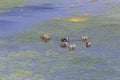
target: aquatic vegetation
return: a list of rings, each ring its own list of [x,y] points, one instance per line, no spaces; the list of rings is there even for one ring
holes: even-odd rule
[[[16,78],[17,77],[25,77],[29,75],[32,75],[32,72],[31,71],[19,70],[15,73]]]
[[[19,0],[11,0],[13,1],[7,0],[1,0],[0,3],[0,8],[9,8],[17,6],[18,7],[22,7],[27,3],[32,0],[21,0],[23,1]]]
[[[8,42],[2,41],[0,41],[0,46],[6,45],[7,43]]]
[[[109,2],[104,2],[104,4],[108,5],[115,4],[117,2],[111,1]]]
[[[11,36],[0,38],[3,39],[0,43],[0,64],[0,72],[1,74],[0,79],[6,80],[38,80],[36,79],[45,80],[79,80],[79,79],[83,80],[83,79],[87,80],[91,79],[96,80],[114,80],[119,79],[120,72],[120,66],[119,68],[120,62],[119,53],[120,45],[118,44],[120,40],[120,28],[119,17],[115,15],[114,16],[114,13],[108,15],[92,16],[90,15],[86,17],[85,16],[80,14],[68,17],[54,19],[43,23],[39,23],[35,24],[32,30],[24,31],[19,33],[12,36]],[[63,36],[67,36],[71,38],[69,39],[74,42],[77,46],[75,51],[69,51],[65,49],[61,49],[58,45],[59,45]],[[90,48],[85,48],[85,44],[79,41],[80,40],[82,35],[87,35],[92,42],[92,47]],[[40,38],[41,34],[49,34],[53,36],[51,41],[47,43],[43,42]],[[5,46],[6,52],[4,52],[3,48],[1,47]],[[16,46],[12,48],[11,49],[12,46]],[[114,18],[117,17],[119,18]]]
[[[80,22],[84,22],[88,21],[88,18],[72,18],[68,20],[68,22],[75,23]]]
[[[1,14],[5,13],[10,12],[10,8],[17,7],[24,7],[27,3],[31,1],[32,0],[21,0],[23,1],[19,0],[0,0],[0,10],[1,8],[0,13]]]
[[[7,13],[5,12],[10,12],[10,10],[0,10],[0,14]]]

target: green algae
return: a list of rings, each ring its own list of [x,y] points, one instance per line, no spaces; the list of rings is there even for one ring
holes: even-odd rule
[[[19,0],[1,0],[0,3],[0,8],[6,8],[17,7],[15,6],[20,7],[22,7],[27,3],[32,0],[21,0],[23,1]]]
[[[0,14],[4,14],[5,13],[10,12],[10,10],[0,10]]]
[[[113,41],[118,42],[119,42],[120,38],[119,31],[120,30],[118,21],[111,17],[103,16],[89,16],[87,22],[79,23],[70,23],[66,21],[69,17],[62,18],[56,19],[46,22],[42,24],[36,24],[33,29],[34,30],[19,33],[12,37],[11,37],[15,44],[18,45],[24,45],[21,47],[33,47],[31,48],[27,48],[27,50],[23,51],[24,50],[12,52],[6,57],[0,57],[0,60],[4,62],[0,68],[1,71],[3,71],[7,70],[13,73],[7,73],[9,74],[8,79],[13,79],[11,78],[23,80],[22,79],[30,80],[40,78],[41,80],[45,80],[42,75],[49,74],[53,74],[56,72],[64,72],[64,71],[68,72],[70,78],[74,77],[76,75],[80,74],[82,75],[78,78],[90,80],[89,79],[91,75],[95,79],[102,79],[100,80],[107,79],[116,79],[115,77],[111,77],[112,72],[119,70],[119,59],[113,59],[115,58],[109,59],[111,58],[113,54],[117,54],[117,50],[118,52],[120,47],[118,43],[113,43]],[[90,41],[92,41],[92,46],[90,49],[86,49],[84,43],[80,42],[76,42],[74,43],[78,43],[78,47],[75,51],[71,52],[70,52],[66,49],[61,49],[59,46],[59,42],[60,38],[64,36],[68,36],[72,39],[75,40],[79,40],[83,34],[88,36]],[[41,34],[49,34],[51,35],[53,40],[47,43],[43,42],[40,38]],[[52,49],[54,52],[48,56],[46,55],[50,53],[45,52]],[[7,43],[1,42],[0,45],[10,45]],[[5,74],[0,78],[4,80],[6,76],[4,76]],[[30,74],[32,77],[32,79],[27,78]],[[33,71],[32,70],[33,67],[38,68]],[[75,69],[79,69],[77,70],[73,70],[72,72],[70,68]],[[32,62],[34,59],[37,63]],[[102,67],[104,66],[109,66],[106,68]],[[14,69],[16,69],[16,73],[15,74]],[[116,77],[118,77],[119,78],[120,77],[116,75]],[[60,77],[62,76],[58,76],[56,78]],[[35,45],[35,47],[31,46]],[[38,51],[39,49],[42,51]],[[53,53],[56,52],[56,54]],[[77,16],[80,17],[82,16]],[[110,46],[112,45],[113,47]],[[8,63],[10,64],[5,64]]]
[[[11,11],[9,9],[13,8],[14,7],[23,7],[28,3],[32,1],[30,0],[21,0],[23,1],[19,0],[0,0],[0,5],[1,11],[0,9],[0,14],[3,14]],[[4,10],[4,9],[8,9],[6,10]],[[2,7],[3,9],[2,11]]]

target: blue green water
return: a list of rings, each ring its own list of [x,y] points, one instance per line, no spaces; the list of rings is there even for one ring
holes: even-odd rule
[[[120,12],[119,7],[119,0],[102,0],[98,2],[84,1],[81,2],[69,0],[70,1],[61,2],[57,3],[55,2],[47,4],[48,3],[43,3],[39,6],[36,1],[32,3],[28,4],[24,7],[19,7],[9,8],[10,12],[0,14],[0,79],[3,80],[119,80],[120,78],[120,44],[119,46],[120,40],[120,22],[119,24],[120,19],[119,12]],[[76,51],[68,51],[67,49],[63,49],[59,47],[60,41],[59,43],[60,38],[64,36],[68,36],[72,41],[81,39],[81,35],[87,35],[92,43],[92,48],[86,48],[84,43],[79,41],[71,42],[77,44]],[[52,40],[47,43],[41,41],[40,36],[42,34],[49,34],[52,36]],[[88,18],[88,21],[75,23],[68,22],[69,19],[74,17],[81,18]],[[70,4],[74,4],[78,6],[75,6],[71,7]],[[82,6],[79,6],[78,5],[82,3]]]

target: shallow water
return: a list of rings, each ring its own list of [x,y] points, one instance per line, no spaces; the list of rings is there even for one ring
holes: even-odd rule
[[[0,34],[3,35],[14,34],[19,31],[23,30],[27,30],[31,28],[34,24],[39,23],[41,23],[48,20],[55,18],[57,18],[65,16],[71,15],[75,13],[76,14],[96,14],[94,15],[99,14],[101,14],[100,10],[101,11],[102,9],[102,13],[105,12],[105,8],[104,7],[103,2],[100,2],[95,4],[88,1],[84,1],[82,2],[83,6],[81,7],[77,1],[66,1],[63,3],[59,3],[61,4],[55,3],[57,4],[48,3],[50,4],[44,3],[42,4],[38,6],[39,5],[28,5],[24,7],[15,7],[11,9],[7,9],[10,11],[4,14],[0,15],[0,25],[3,25],[1,26],[0,27],[0,32],[1,32]],[[77,5],[78,6],[74,8],[70,8],[70,5],[73,4]],[[11,27],[9,29],[11,30],[8,30],[7,26]]]
[[[46,4],[38,6],[33,6],[28,5],[28,6],[22,8],[18,7],[13,8],[10,12],[0,15],[0,29],[0,35],[1,33],[0,40],[0,79],[3,80],[119,80],[120,78],[120,53],[119,47],[120,49],[120,22],[119,24],[120,18],[113,15],[118,14],[119,10],[115,4],[109,4],[109,7],[103,2],[108,0],[102,0],[97,3],[92,3],[88,1],[84,1],[83,7],[70,7],[69,4],[78,4],[77,1],[67,1],[64,3],[50,4]],[[75,51],[68,51],[67,49],[63,49],[59,47],[60,42],[60,38],[64,36],[68,36],[71,40],[76,41],[70,43],[76,43],[77,47]],[[87,35],[92,43],[92,48],[85,48],[85,43],[74,40],[80,40],[82,35]],[[52,40],[47,43],[41,41],[40,36],[42,34],[47,34],[45,33],[52,35]],[[88,18],[88,21],[84,22],[72,23],[67,20],[74,17],[81,18]],[[111,6],[115,9],[107,9]]]

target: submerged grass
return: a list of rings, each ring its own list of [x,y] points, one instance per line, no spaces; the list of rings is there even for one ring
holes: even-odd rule
[[[19,0],[0,0],[0,8],[5,8],[18,7],[22,7],[27,3],[32,0],[21,0],[23,1]]]
[[[74,23],[81,22],[85,22],[89,20],[86,18],[72,18],[67,21],[69,22]]]
[[[43,53],[35,51],[21,51],[19,52],[12,52],[6,57],[0,57],[0,59],[2,63],[4,62],[0,68],[1,73],[3,73],[0,78],[3,79],[20,79],[18,78],[24,79],[32,77],[31,78],[33,79],[40,78],[40,76],[47,74],[52,75],[50,74],[55,74],[57,72],[62,72],[67,71],[67,74],[73,74],[75,75],[72,77],[79,77],[77,76],[78,74],[82,74],[88,70],[95,70],[95,71],[92,72],[96,72],[96,74],[100,73],[96,71],[97,70],[103,71],[107,68],[101,68],[97,69],[95,68],[99,68],[95,66],[100,65],[108,65],[104,63],[103,59],[100,59],[100,57],[96,55],[92,54],[91,55],[85,52],[85,51],[81,53],[82,52],[77,53],[71,52],[58,54],[47,56],[43,55],[48,53]],[[74,69],[81,69],[83,70],[79,72],[78,70],[77,73]],[[7,75],[9,76],[5,78],[6,74],[4,71],[8,71]],[[106,72],[108,71],[110,72],[111,70],[107,69]],[[71,68],[72,72],[68,72]],[[85,74],[89,74],[91,73],[87,73]],[[36,75],[39,74],[39,76]],[[77,75],[75,76],[76,73]],[[53,78],[55,75],[52,77]],[[47,75],[46,78],[48,77]],[[71,75],[67,75],[69,76]],[[90,77],[89,75],[88,77]],[[113,70],[114,72],[114,69]],[[56,78],[57,80],[57,77]]]
[[[86,79],[87,80],[91,79],[102,80],[104,79],[109,80],[114,80],[119,77],[120,73],[118,68],[120,68],[117,66],[120,66],[119,59],[120,58],[116,59],[116,56],[119,56],[118,52],[119,52],[120,45],[118,44],[120,41],[120,30],[119,25],[120,27],[119,19],[117,19],[107,16],[87,16],[88,21],[82,22],[73,23],[66,21],[69,19],[75,17],[73,16],[71,17],[59,18],[46,22],[42,24],[36,24],[32,30],[30,31],[25,31],[5,39],[8,39],[12,41],[11,44],[9,42],[5,43],[4,42],[0,42],[0,46],[4,46],[5,45],[9,46],[13,44],[21,48],[13,52],[9,52],[9,56],[8,54],[2,57],[0,57],[0,62],[2,63],[0,67],[0,72],[3,73],[0,78],[3,79],[22,79],[29,80],[36,79],[36,80],[40,78],[42,80],[54,80],[61,80],[61,77],[67,76],[67,79],[72,80]],[[66,49],[62,49],[59,47],[60,39],[60,38],[64,36],[69,36],[71,41],[72,40],[76,42],[71,42],[71,43],[75,43],[77,44],[77,48],[74,52],[70,52]],[[85,44],[81,42],[77,42],[75,40],[80,40],[82,35],[87,35],[92,43],[92,47],[88,49],[86,47],[85,49]],[[40,38],[41,34],[49,34],[53,37],[51,41],[47,43],[43,42]],[[85,17],[80,15],[77,16],[78,18]],[[5,71],[9,71],[6,75]],[[7,74],[8,76],[9,77],[5,78]],[[0,54],[2,54],[5,52],[1,52]],[[11,51],[13,51],[12,49],[11,47]]]
[[[15,7],[23,7],[32,0],[21,0],[23,1],[19,0],[0,0],[0,14],[1,14],[11,11],[8,9]]]
[[[119,20],[120,22],[120,17],[117,12],[116,16],[116,11],[114,12],[104,16],[93,16],[89,15],[87,16],[81,15],[69,16],[71,17],[58,18],[51,20],[41,24],[36,24],[32,30],[28,31],[24,31],[12,36],[2,37],[0,35],[0,79],[5,80],[59,80],[91,80],[116,80],[120,79],[120,61],[119,54],[120,44],[119,46],[120,40],[120,25]],[[73,42],[70,43],[74,43],[78,44],[76,50],[71,52],[66,49],[63,49],[59,47],[60,39],[64,36],[68,36]],[[20,1],[22,0],[10,0],[12,1],[5,0],[1,0],[0,3],[0,8],[8,8],[12,7],[17,6],[21,7],[25,5],[28,0]],[[87,35],[92,43],[92,47],[90,48],[86,48],[84,43],[75,41],[80,40],[82,35]],[[43,34],[49,34],[52,36],[52,40],[50,42],[46,43],[41,40],[40,37]]]

